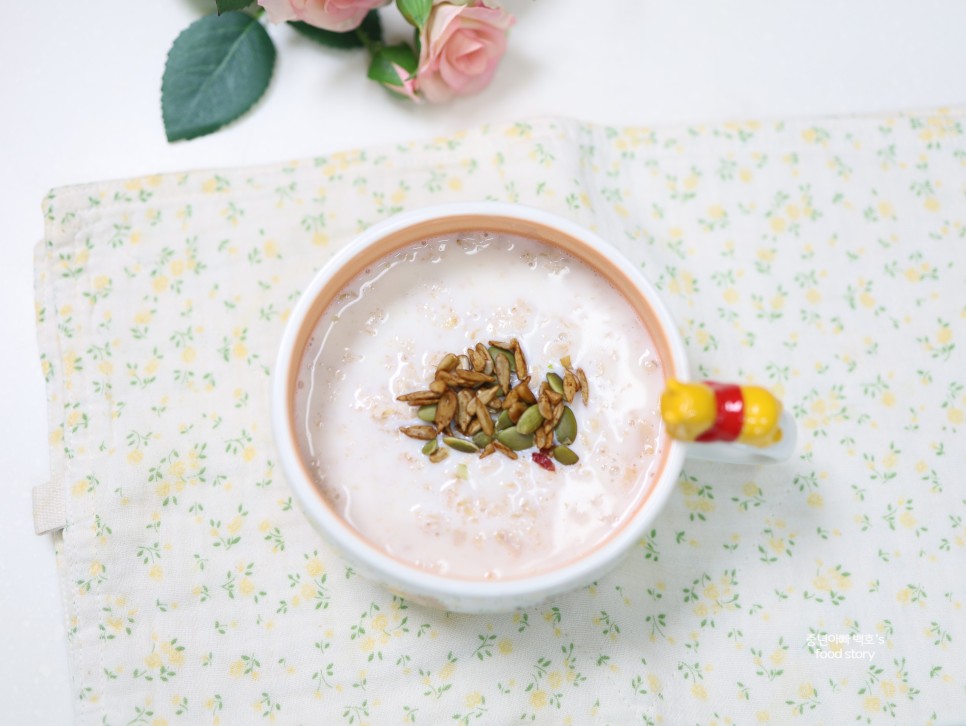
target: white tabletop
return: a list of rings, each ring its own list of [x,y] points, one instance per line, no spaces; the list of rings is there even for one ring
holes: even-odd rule
[[[253,112],[214,136],[172,145],[164,141],[158,93],[166,51],[181,28],[214,6],[213,0],[185,0],[157,3],[102,0],[96,3],[8,3],[4,16],[8,33],[0,49],[0,96],[7,111],[0,115],[0,160],[7,231],[0,268],[0,466],[8,499],[0,511],[0,653],[0,685],[5,723],[68,724],[75,695],[68,676],[63,617],[50,538],[33,536],[29,490],[49,477],[45,401],[34,330],[32,248],[44,233],[39,201],[50,188],[67,184],[191,168],[245,165],[315,155],[339,149],[436,136],[482,123],[551,114],[611,124],[647,124],[881,112],[966,104],[961,75],[966,59],[960,31],[966,24],[966,4],[935,0],[857,0],[847,3],[824,0],[796,4],[759,0],[731,4],[704,0],[681,3],[630,0],[590,3],[573,0],[506,0],[518,19],[504,62],[492,86],[480,96],[437,107],[399,104],[365,78],[365,53],[322,50],[284,27],[271,30],[280,52],[271,89]],[[391,22],[390,34],[403,29]]]

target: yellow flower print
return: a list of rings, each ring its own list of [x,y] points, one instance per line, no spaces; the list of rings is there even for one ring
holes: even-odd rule
[[[183,665],[185,659],[184,656],[184,648],[179,649],[174,642],[166,642],[161,644],[161,650],[167,660],[169,665],[175,667]]]
[[[479,691],[474,691],[466,696],[465,703],[467,708],[474,708],[482,703],[483,698]]]
[[[152,289],[157,293],[162,293],[168,289],[170,281],[165,275],[158,275],[154,277],[152,284]]]
[[[158,564],[154,564],[148,571],[149,577],[154,580],[159,581],[163,578],[163,568]]]
[[[936,334],[937,343],[946,344],[952,340],[953,334],[951,329],[948,324],[943,324],[938,330]]]
[[[455,673],[456,667],[455,663],[451,662],[447,662],[440,670],[439,675],[440,680],[449,680],[453,675]]]
[[[866,697],[863,703],[864,709],[868,712],[876,712],[880,711],[882,707],[881,700],[877,697],[871,695]]]
[[[145,658],[145,664],[148,668],[153,669],[160,668],[163,663],[161,656],[157,652],[153,652]]]
[[[548,701],[548,697],[546,692],[542,690],[536,690],[531,693],[530,700],[531,706],[535,709],[540,709],[546,706]]]
[[[324,567],[321,561],[316,556],[307,561],[306,566],[306,570],[309,576],[314,578],[320,576],[324,571]]]
[[[373,617],[371,623],[372,629],[378,631],[382,631],[386,629],[388,625],[388,617],[384,614],[380,614]]]
[[[245,667],[245,663],[241,659],[235,660],[237,661],[232,662],[229,668],[229,675],[234,678],[238,678],[242,676],[244,672]]]
[[[511,640],[507,638],[503,638],[498,644],[498,649],[500,653],[505,655],[511,653],[513,650],[513,645]]]
[[[935,197],[930,196],[925,199],[923,203],[924,208],[928,211],[933,213],[937,212],[941,209],[941,205],[938,199]]]
[[[694,683],[691,688],[690,691],[693,697],[697,699],[702,701],[707,700],[708,696],[706,689],[702,683]]]
[[[274,240],[266,240],[263,244],[263,252],[266,258],[275,258],[279,257],[279,251],[277,242]]]
[[[771,218],[770,227],[773,233],[780,234],[786,230],[787,226],[787,222],[785,218],[777,215]]]

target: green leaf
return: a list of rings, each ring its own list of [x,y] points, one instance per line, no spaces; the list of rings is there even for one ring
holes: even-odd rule
[[[358,29],[342,33],[333,32],[319,28],[300,21],[289,21],[288,24],[303,35],[325,46],[340,49],[353,49],[381,43],[382,39],[382,26],[378,11],[373,9],[365,17]],[[363,35],[368,39],[368,43],[360,36]]]
[[[252,4],[254,0],[215,0],[218,15],[220,15],[230,11],[242,10]]]
[[[425,25],[433,5],[432,0],[397,0],[397,7],[409,23],[420,29]]]
[[[211,133],[237,118],[254,105],[264,93],[271,79],[276,55],[275,47],[262,25],[250,15],[236,12],[229,12],[221,16],[209,15],[195,22],[180,34],[169,51],[162,82],[162,115],[168,141],[194,138]]]
[[[396,45],[383,47],[374,54],[368,70],[368,77],[380,83],[395,86],[400,86],[402,81],[394,66],[399,66],[410,74],[416,71],[417,60],[412,48],[407,43],[401,43]]]

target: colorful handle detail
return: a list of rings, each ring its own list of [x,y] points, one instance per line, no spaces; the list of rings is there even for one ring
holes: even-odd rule
[[[672,438],[690,442],[735,442],[761,448],[778,444],[783,438],[781,402],[765,389],[757,386],[743,386],[706,381],[685,383],[670,378],[660,400],[661,415]]]

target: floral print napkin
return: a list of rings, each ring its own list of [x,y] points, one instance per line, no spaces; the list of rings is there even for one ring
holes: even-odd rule
[[[433,141],[355,151],[261,168],[189,172],[53,190],[44,202],[46,238],[35,254],[40,352],[48,388],[52,483],[45,492],[65,507],[65,528],[56,533],[77,721],[94,724],[254,723],[269,720],[291,724],[728,723],[950,721],[965,714],[966,501],[962,492],[966,398],[966,139],[959,111],[919,115],[665,128],[610,128],[557,119],[491,126]],[[759,383],[775,390],[798,419],[801,441],[792,462],[768,468],[689,463],[668,506],[618,570],[591,586],[529,610],[501,616],[452,615],[410,604],[368,583],[328,549],[301,516],[278,467],[269,428],[268,383],[280,333],[301,288],[335,251],[368,225],[403,210],[444,200],[505,199],[556,211],[598,231],[631,259],[661,289],[687,341],[695,376]]]

